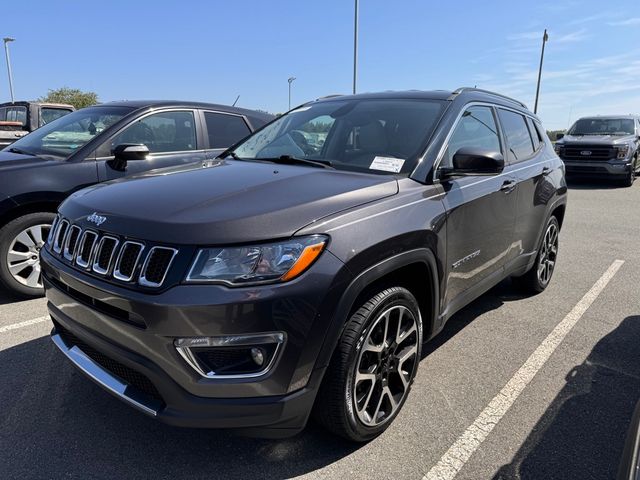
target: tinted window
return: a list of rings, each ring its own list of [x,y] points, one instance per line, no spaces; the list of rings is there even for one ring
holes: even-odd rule
[[[278,158],[283,155],[329,163],[336,169],[359,171],[382,174],[407,173],[414,169],[430,135],[443,110],[444,102],[436,100],[364,98],[366,99],[328,100],[311,103],[283,115],[263,129],[250,136],[233,151],[242,159]]]
[[[72,112],[66,109],[43,107],[41,110],[40,118],[40,122],[39,127],[49,123],[54,120]]]
[[[6,118],[7,108],[0,108],[0,121],[6,121]]]
[[[474,106],[467,109],[463,114],[450,138],[445,154],[441,162],[441,166],[446,167],[452,167],[452,161],[453,157],[458,150],[463,147],[475,147],[497,152],[501,152],[499,137],[497,131],[497,127],[491,107],[479,106]]]
[[[16,122],[20,122],[23,126],[26,125],[26,107],[9,107],[7,110],[6,119],[7,121]]]
[[[542,142],[542,138],[539,135],[539,131],[535,128],[534,123],[532,119],[528,117],[526,117],[526,121],[529,128],[530,133],[533,143],[534,150],[537,150]]]
[[[234,144],[249,134],[250,130],[243,118],[238,116],[208,112],[204,113],[208,133],[209,143],[209,148],[225,148]]]
[[[523,115],[510,111],[499,109],[499,115],[503,130],[506,137],[507,147],[509,151],[509,162],[515,162],[526,159],[532,155],[534,151],[530,134]]]
[[[146,145],[150,152],[154,153],[196,150],[196,133],[193,111],[172,111],[153,114],[136,121],[112,139],[108,149],[101,147],[97,156],[108,156],[117,145],[126,143]]]

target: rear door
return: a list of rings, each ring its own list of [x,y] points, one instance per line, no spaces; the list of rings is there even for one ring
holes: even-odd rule
[[[515,232],[514,231],[515,248],[513,254],[509,260],[522,264],[527,263],[531,255],[534,255],[537,247],[537,238],[543,226],[548,202],[553,198],[554,188],[548,177],[552,173],[550,153],[546,150],[541,126],[537,126],[533,119],[514,110],[499,107],[498,116],[509,149],[508,158],[509,163],[517,182],[516,195],[517,200]]]
[[[199,127],[198,112],[191,109],[172,109],[146,114],[137,118],[108,139],[96,151],[96,158],[100,182],[117,178],[153,169],[201,161],[205,161],[205,148],[201,130]],[[125,143],[146,145],[150,152],[146,160],[128,161],[125,169],[119,169],[111,152],[116,146]]]
[[[207,158],[214,158],[227,148],[233,145],[251,133],[251,130],[245,118],[241,115],[232,114],[224,112],[210,111],[203,111],[204,120],[205,136],[207,140]]]
[[[488,288],[499,279],[506,260],[511,252],[516,209],[515,180],[507,168],[502,174],[486,176],[455,177],[441,181],[445,191],[444,202],[447,213],[447,285],[444,303],[454,310],[460,305],[466,303],[467,295],[474,296],[480,290]],[[498,128],[494,107],[484,104],[475,104],[467,107],[453,128],[438,167],[451,167],[453,155],[461,147],[476,147],[505,153],[505,147]]]

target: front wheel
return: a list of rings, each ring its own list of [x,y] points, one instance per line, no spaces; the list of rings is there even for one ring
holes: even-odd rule
[[[635,180],[636,176],[636,170],[637,166],[636,164],[637,160],[633,160],[635,161],[630,165],[630,170],[628,174],[626,175],[625,179],[621,181],[622,186],[627,187],[631,187],[633,184]]]
[[[39,212],[25,215],[13,220],[0,229],[0,283],[13,294],[24,297],[38,297],[43,295],[43,289],[40,270],[40,249],[44,246],[56,214],[45,212]]]
[[[404,287],[392,287],[381,291],[367,300],[352,314],[345,327],[326,373],[317,398],[313,413],[316,420],[329,430],[352,441],[363,442],[374,438],[385,430],[397,415],[406,400],[419,364],[422,342],[422,326],[418,303],[413,295]]]

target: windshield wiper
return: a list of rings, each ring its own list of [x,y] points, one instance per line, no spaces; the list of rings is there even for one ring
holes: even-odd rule
[[[266,158],[255,158],[255,160],[263,161],[267,161],[280,164],[291,164],[306,165],[318,168],[325,168],[334,169],[329,161],[325,160],[312,160],[299,158],[288,155],[282,155],[278,157]]]
[[[37,156],[34,154],[21,149],[14,147],[10,147],[8,150],[9,152],[26,155],[31,156]]]
[[[237,160],[241,160],[241,158],[232,150],[228,149],[224,151],[219,155],[215,158],[222,159],[223,159],[227,157],[227,156],[231,156],[233,159]]]

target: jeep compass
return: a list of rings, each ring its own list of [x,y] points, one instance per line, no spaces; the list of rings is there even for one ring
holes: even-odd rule
[[[355,441],[369,441],[388,427],[406,402],[420,362],[422,345],[439,332],[454,313],[509,275],[529,292],[541,292],[549,285],[558,257],[558,240],[566,205],[564,169],[538,118],[518,101],[490,92],[466,88],[453,91],[379,93],[325,98],[297,107],[204,164],[173,167],[118,181],[102,183],[74,193],[62,205],[41,256],[43,281],[53,322],[52,341],[73,364],[104,389],[140,411],[174,426],[234,428],[248,434],[282,438],[303,430],[310,415],[333,432]]]

